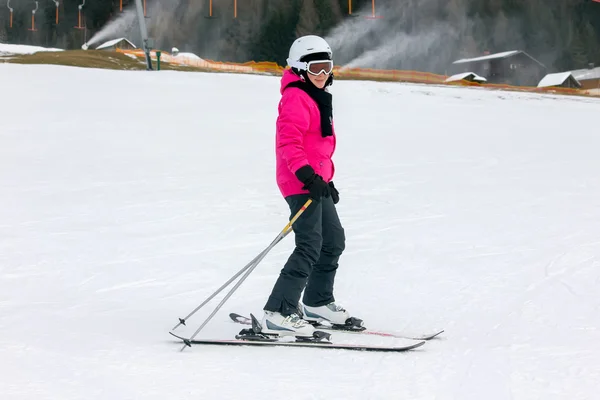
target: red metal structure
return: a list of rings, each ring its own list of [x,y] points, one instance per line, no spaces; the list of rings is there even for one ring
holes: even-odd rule
[[[30,31],[37,31],[35,28],[35,14],[37,11],[39,7],[38,1],[35,1],[36,6],[34,10],[32,10],[31,23],[31,28],[27,29]]]
[[[56,7],[55,20],[56,25],[58,25],[59,21],[59,1],[57,0],[53,0],[53,3],[54,1]]]
[[[82,25],[82,9],[85,4],[85,0],[83,0],[83,3],[79,5],[78,6],[78,25],[74,28],[79,29],[85,29],[85,26]]]
[[[9,28],[12,28],[13,22],[13,8],[10,7],[10,0],[7,0],[7,7],[9,10],[10,15],[9,16]]]
[[[377,16],[375,13],[375,0],[372,0],[372,14],[370,16],[366,16],[367,19],[378,19],[383,17],[381,16]]]

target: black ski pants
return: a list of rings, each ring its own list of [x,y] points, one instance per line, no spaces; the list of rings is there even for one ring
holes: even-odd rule
[[[292,227],[295,237],[295,248],[281,271],[264,308],[268,311],[277,311],[286,316],[297,312],[301,294],[304,289],[303,303],[309,306],[321,306],[334,301],[333,291],[334,281],[338,265],[338,261],[345,248],[345,234],[332,199],[328,197],[313,202],[296,221]],[[291,212],[290,220],[308,200],[309,195],[302,194],[286,197]]]

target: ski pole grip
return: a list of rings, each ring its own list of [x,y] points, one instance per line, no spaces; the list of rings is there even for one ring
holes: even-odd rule
[[[291,228],[293,224],[302,214],[309,206],[313,201],[313,199],[309,198],[306,202],[294,216],[286,226],[284,229],[284,232],[288,232]]]

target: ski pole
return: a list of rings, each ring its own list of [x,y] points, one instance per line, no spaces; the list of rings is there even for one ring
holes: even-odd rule
[[[197,311],[227,286],[242,273],[246,271],[243,277],[239,280],[198,329],[189,340],[193,339],[203,328],[235,291],[258,265],[271,249],[292,231],[292,226],[313,201],[310,197],[306,202],[286,225],[269,246],[258,255],[249,263],[231,278],[214,293],[184,319],[180,319],[180,323],[176,325],[174,329],[180,325],[185,324],[185,320]],[[181,350],[182,350],[186,347],[184,346]]]
[[[211,300],[246,270],[252,266],[265,252],[267,252],[286,236],[291,230],[291,226],[297,218],[296,216],[273,241],[267,248],[260,253],[252,260],[226,282],[216,291],[212,294],[201,304],[197,307],[189,314],[184,318],[179,318],[179,323],[172,328],[172,330],[177,329],[180,325],[184,325],[187,320]],[[305,205],[306,207],[311,203],[307,202]],[[305,208],[300,210],[303,212]]]
[[[255,262],[250,264],[250,266],[242,277],[227,294],[202,324],[187,341],[191,341],[207,324],[218,311],[258,265],[271,249],[289,233],[293,224],[313,201],[309,199],[277,236],[269,246],[255,258]],[[180,351],[184,350],[186,346],[189,346],[189,342],[186,342]]]
[[[185,322],[194,314],[204,306],[232,282],[245,271],[253,265],[259,258],[262,255],[270,248],[279,242],[284,236],[280,237],[278,236],[270,245],[246,265],[226,282],[216,291],[212,294],[202,303],[191,312],[184,318],[179,318],[179,323],[172,328],[172,331],[176,329],[181,325],[185,325]]]
[[[274,247],[273,245],[261,253],[259,257],[256,261],[245,273],[240,279],[232,288],[216,307],[212,312],[201,325],[188,340],[191,341],[201,331],[224,304],[239,287],[257,266],[260,262],[266,255],[270,249]],[[184,342],[184,345],[180,351],[182,351],[190,344]]]

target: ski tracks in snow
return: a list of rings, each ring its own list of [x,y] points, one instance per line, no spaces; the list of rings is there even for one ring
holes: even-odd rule
[[[520,293],[505,306],[505,312],[494,325],[483,326],[477,340],[465,342],[465,347],[447,351],[453,353],[446,358],[462,358],[462,371],[459,376],[456,371],[446,368],[443,376],[455,375],[453,379],[443,379],[449,386],[444,385],[439,398],[468,399],[484,398],[492,392],[497,398],[508,399],[516,398],[510,387],[521,387],[520,395],[528,394],[532,398],[548,397],[558,399],[562,396],[577,398],[577,393],[586,394],[595,384],[590,372],[575,366],[564,371],[565,358],[591,358],[600,361],[600,354],[596,351],[590,351],[600,337],[600,332],[594,321],[600,306],[595,289],[600,278],[598,270],[600,263],[593,251],[577,251],[587,245],[581,245],[567,251],[563,251],[531,272],[532,281],[523,287]],[[535,378],[540,368],[545,370],[546,379]],[[556,307],[557,297],[561,303],[565,305]],[[581,301],[584,296],[589,297],[589,302]],[[549,330],[554,332],[552,336],[545,335]],[[562,337],[564,341],[557,341],[556,336]],[[556,379],[547,379],[549,374]],[[582,303],[589,306],[581,307]]]

